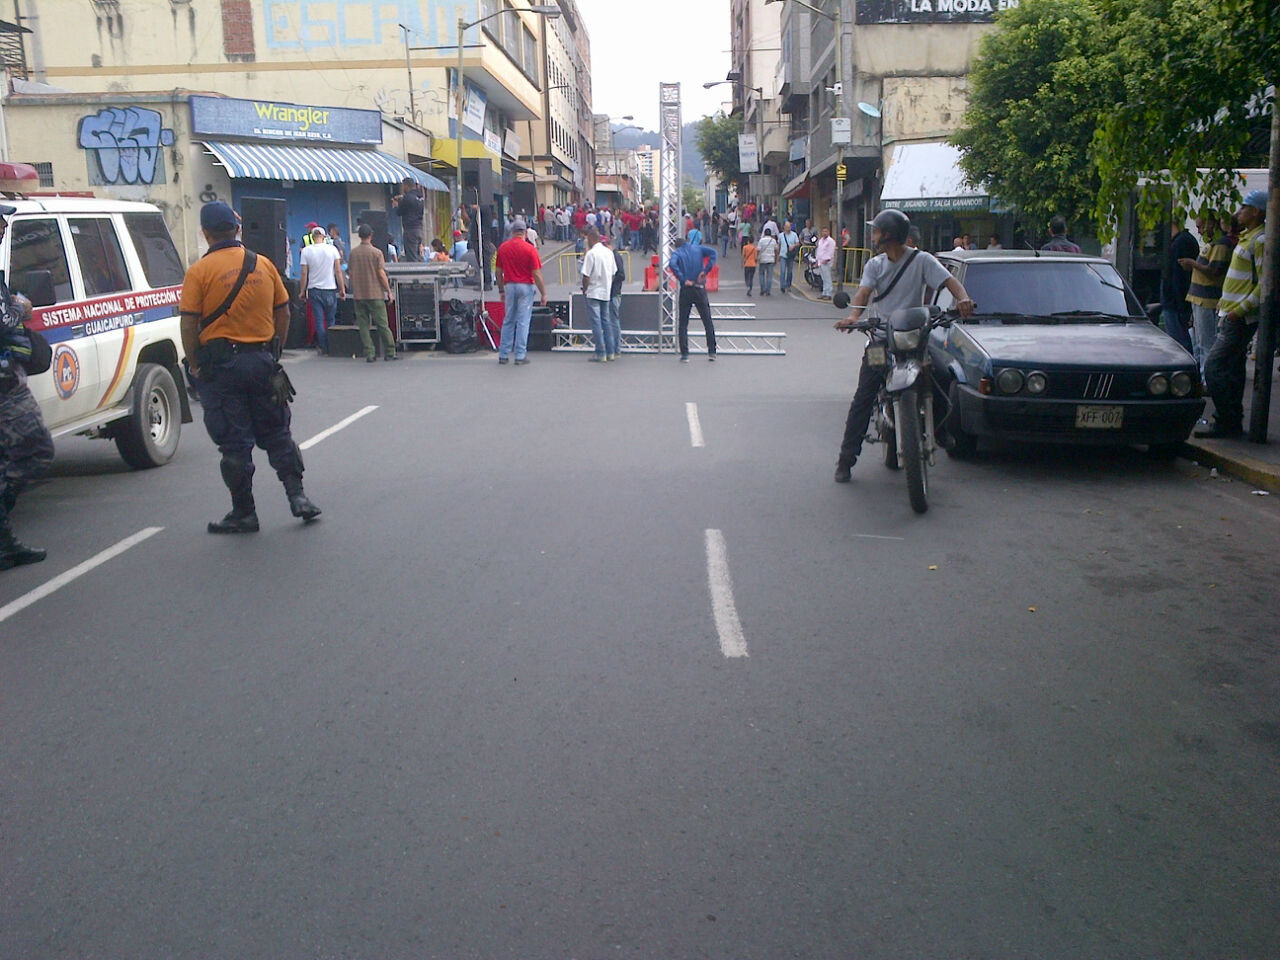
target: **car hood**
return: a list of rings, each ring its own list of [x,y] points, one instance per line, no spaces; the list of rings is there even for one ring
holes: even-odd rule
[[[1145,367],[1193,366],[1195,361],[1184,349],[1161,330],[1146,322],[1123,324],[1090,324],[1068,323],[1057,325],[957,325],[953,330],[968,336],[985,352],[994,364],[1020,365],[1055,365],[1079,367],[1111,367],[1117,365]]]

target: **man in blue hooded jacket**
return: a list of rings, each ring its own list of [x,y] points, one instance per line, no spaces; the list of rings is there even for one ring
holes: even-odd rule
[[[716,360],[716,346],[715,333],[705,286],[707,275],[716,265],[717,255],[715,248],[699,244],[686,243],[685,239],[676,239],[669,265],[679,284],[679,342],[681,362],[689,362],[688,337],[688,325],[691,311],[695,304],[704,327],[709,361]]]

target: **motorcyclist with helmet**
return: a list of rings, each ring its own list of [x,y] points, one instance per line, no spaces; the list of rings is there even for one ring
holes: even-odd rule
[[[851,331],[870,302],[877,316],[886,319],[897,309],[922,306],[926,289],[946,288],[954,297],[958,311],[965,317],[972,315],[974,303],[960,282],[930,253],[906,246],[911,225],[908,217],[897,209],[884,209],[869,223],[873,248],[878,252],[866,264],[860,284],[852,299],[850,315],[835,324],[835,329],[845,332]],[[869,367],[864,354],[857,387],[849,411],[834,477],[836,482],[849,482],[868,427],[876,396],[884,380],[884,371]]]

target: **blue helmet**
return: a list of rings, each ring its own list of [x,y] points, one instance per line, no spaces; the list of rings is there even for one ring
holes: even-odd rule
[[[1266,190],[1260,189],[1255,189],[1246,194],[1242,202],[1245,205],[1254,207],[1265,214],[1268,203],[1268,199]]]

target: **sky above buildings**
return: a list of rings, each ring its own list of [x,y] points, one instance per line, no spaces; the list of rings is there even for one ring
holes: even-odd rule
[[[659,83],[680,82],[682,99],[682,119],[686,123],[717,111],[733,94],[727,84],[704,91],[702,83],[722,79],[730,68],[730,0],[578,0],[578,5],[589,31],[591,44],[593,112],[609,114],[616,123],[633,122],[649,130],[658,130]],[[622,115],[634,115],[635,121],[620,121]]]

